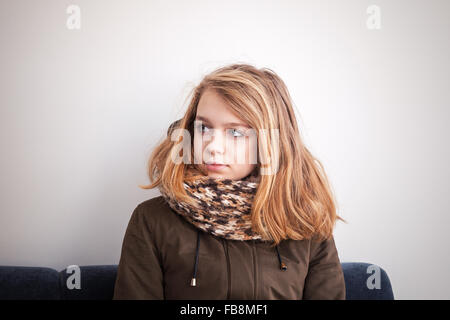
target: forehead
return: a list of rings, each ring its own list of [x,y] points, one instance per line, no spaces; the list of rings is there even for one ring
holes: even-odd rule
[[[227,102],[218,94],[212,90],[206,90],[202,95],[199,102],[197,107],[196,120],[200,120],[211,123],[217,125],[223,125],[230,124],[248,126],[245,121],[239,118],[229,106]]]

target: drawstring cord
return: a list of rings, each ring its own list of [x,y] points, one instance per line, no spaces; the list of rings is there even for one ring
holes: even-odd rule
[[[198,229],[197,236],[197,240],[196,255],[195,259],[194,272],[193,277],[191,280],[191,281],[190,285],[194,287],[195,285],[196,287],[196,278],[198,263],[199,250],[200,238],[200,232]]]
[[[197,236],[197,243],[195,261],[193,277],[191,280],[190,286],[195,287],[196,285],[196,278],[198,266],[199,251],[200,237],[200,232],[198,229]],[[276,250],[279,262],[280,268],[282,271],[286,271],[287,270],[287,266],[282,260],[279,252],[278,245],[276,245]]]
[[[280,267],[280,268],[282,271],[286,271],[287,269],[286,263],[285,265],[283,262],[282,262],[278,247],[278,245],[276,245],[276,249],[279,261]]]

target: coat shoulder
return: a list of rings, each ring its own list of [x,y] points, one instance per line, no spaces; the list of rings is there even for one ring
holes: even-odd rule
[[[157,196],[150,199],[144,201],[138,204],[137,207],[143,216],[148,217],[152,216],[153,217],[159,216],[171,210],[171,209],[167,203],[163,196]]]
[[[170,224],[176,218],[172,211],[172,210],[166,201],[163,196],[157,196],[150,199],[144,201],[138,204],[136,208],[141,219],[151,225],[157,225],[169,223]]]
[[[179,237],[183,238],[190,235],[196,228],[184,219],[171,208],[163,196],[158,196],[141,202],[136,208],[136,215],[137,224],[141,225],[145,230],[146,233],[152,234],[152,238],[159,247],[168,241],[173,241],[174,233]]]
[[[159,209],[158,211],[163,210],[167,210],[170,208],[167,203],[163,196],[157,196],[150,199],[144,201],[138,204],[138,208],[139,207],[144,211]]]

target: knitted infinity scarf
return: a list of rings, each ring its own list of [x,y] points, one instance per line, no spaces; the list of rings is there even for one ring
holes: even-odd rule
[[[161,194],[173,210],[192,224],[201,229],[216,236],[233,240],[251,240],[262,239],[261,235],[256,233],[252,229],[250,213],[253,199],[258,187],[260,179],[254,172],[248,176],[240,180],[235,180],[223,178],[214,178],[207,176],[201,176],[191,181],[185,180],[183,185],[188,195],[195,200],[196,205],[192,206],[186,202],[177,201],[173,198],[160,187]]]

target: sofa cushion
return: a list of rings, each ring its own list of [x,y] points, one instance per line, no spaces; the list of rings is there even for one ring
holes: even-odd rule
[[[59,272],[61,292],[61,298],[65,300],[112,300],[114,291],[114,288],[118,265],[89,265],[87,266],[79,266],[80,276],[80,289],[75,288],[69,289],[73,286],[67,286],[67,280],[69,279],[69,283],[73,283],[73,278],[68,278],[74,275],[75,271],[65,269]]]
[[[60,298],[59,275],[57,271],[51,268],[43,267],[11,266],[0,266],[0,300],[57,300]]]
[[[360,262],[344,262],[341,263],[344,275],[346,286],[346,300],[394,300],[393,292],[389,278],[385,270],[378,266],[373,264]]]

